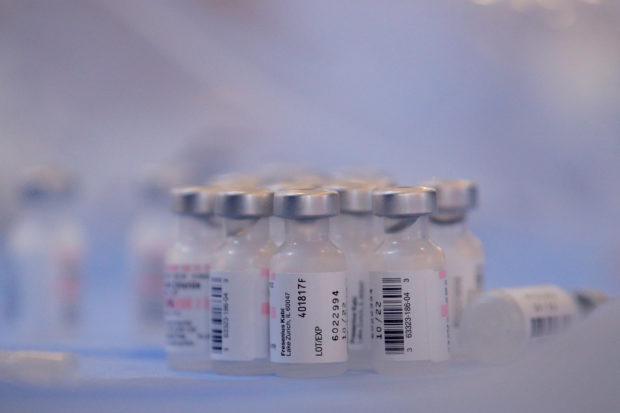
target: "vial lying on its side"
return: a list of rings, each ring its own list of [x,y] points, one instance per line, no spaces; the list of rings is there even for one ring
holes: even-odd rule
[[[383,242],[373,255],[370,264],[370,298],[372,353],[374,369],[382,374],[409,374],[433,372],[444,368],[448,359],[449,338],[448,329],[447,282],[442,251],[427,237],[427,216],[435,211],[436,203],[435,190],[427,187],[394,187],[375,192],[373,196],[374,214],[384,217],[385,237]]]
[[[541,285],[515,288],[505,288],[486,292],[477,298],[463,313],[461,328],[461,341],[465,356],[472,360],[491,363],[505,361],[518,355],[525,347],[527,343],[540,340],[563,330],[567,327],[579,316],[586,313],[605,299],[578,290],[574,295],[557,286],[551,285]]]
[[[465,180],[433,180],[427,184],[437,190],[437,212],[431,215],[429,229],[430,237],[444,251],[448,284],[449,319],[450,325],[451,354],[459,358],[459,330],[462,313],[467,305],[475,299],[484,290],[484,254],[480,240],[473,235],[467,224],[467,211],[475,207],[477,202],[477,187],[473,182]]]
[[[209,355],[209,303],[208,298],[210,253],[221,239],[219,226],[213,224],[213,210],[216,191],[214,188],[200,187],[184,187],[172,189],[172,209],[176,214],[176,232],[175,241],[165,254],[164,309],[164,318],[167,360],[169,367],[180,370],[209,370],[211,366]]]
[[[273,372],[269,357],[269,306],[268,289],[269,263],[276,246],[270,241],[269,230],[269,221],[273,208],[273,192],[262,189],[249,189],[219,193],[216,198],[215,211],[217,215],[224,218],[224,227],[226,238],[213,255],[211,279],[211,355],[215,372],[223,374],[268,374]]]
[[[330,241],[329,218],[339,214],[339,197],[337,192],[323,189],[289,190],[277,192],[274,199],[274,214],[285,219],[286,239],[271,260],[270,289],[270,340],[271,359],[277,375],[295,377],[332,376],[343,373],[347,366],[346,276],[346,264],[344,254]]]
[[[378,245],[375,234],[374,217],[372,213],[372,197],[374,185],[359,182],[329,186],[340,193],[341,214],[333,218],[332,227],[332,238],[338,247],[344,252],[347,264],[347,286],[348,350],[349,367],[357,369],[369,369],[371,363],[370,328],[368,292],[368,261]]]

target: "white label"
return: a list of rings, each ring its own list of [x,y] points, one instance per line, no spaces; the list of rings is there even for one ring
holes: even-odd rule
[[[441,361],[447,360],[449,347],[447,291],[447,280],[445,271],[422,270],[407,272],[370,272],[371,334],[374,358],[392,361],[416,361],[420,360]]]
[[[347,312],[348,322],[349,349],[363,349],[368,344],[367,335],[367,322],[368,310],[367,306],[368,300],[367,296],[368,292],[366,283],[361,279],[357,280],[349,280],[348,291],[348,303],[349,307]]]
[[[58,303],[58,320],[62,326],[69,328],[75,327],[78,324],[80,316],[80,295],[82,288],[82,271],[83,257],[79,250],[73,249],[66,249],[58,251],[54,257],[54,263],[53,267],[55,271],[53,277],[56,296]]]
[[[270,279],[270,335],[271,361],[277,363],[334,363],[347,361],[346,283],[346,274],[342,272],[332,272],[330,273],[272,273]]]
[[[166,350],[170,352],[207,352],[209,343],[209,316],[208,312],[209,306],[208,292],[209,278],[209,266],[205,264],[171,264],[166,266],[164,308],[166,339]]]
[[[471,302],[482,292],[483,280],[484,276],[482,263],[477,260],[457,260],[456,262],[448,261],[446,266],[446,270],[448,278],[449,292],[448,298],[449,302],[449,319],[452,332],[459,328],[463,312],[467,305]]]
[[[503,289],[501,291],[510,296],[515,300],[521,309],[525,317],[529,339],[537,339],[554,333],[563,329],[569,325],[578,312],[574,300],[570,295],[560,288],[552,285],[547,285],[543,286]]]
[[[266,268],[243,271],[213,271],[211,277],[211,357],[216,360],[239,361],[247,361],[257,359],[263,359],[268,357],[268,333],[269,323],[268,282],[269,270]]]
[[[154,325],[161,326],[164,309],[162,305],[162,299],[164,296],[163,287],[165,283],[164,264],[165,248],[154,248],[141,252],[137,258],[137,290],[138,292],[137,301],[139,317],[140,321],[146,325]]]

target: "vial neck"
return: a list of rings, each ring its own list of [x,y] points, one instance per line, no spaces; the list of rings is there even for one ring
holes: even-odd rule
[[[24,211],[31,214],[35,214],[40,216],[51,217],[53,216],[67,213],[68,209],[68,203],[55,199],[51,198],[49,199],[43,199],[34,201],[27,203],[24,207]]]
[[[329,218],[317,218],[313,219],[305,219],[299,220],[285,219],[286,237],[286,241],[298,242],[301,241],[306,242],[329,241]]]
[[[385,241],[391,242],[396,241],[402,241],[423,239],[428,238],[428,216],[409,216],[407,217],[391,218],[385,217],[384,222]]]
[[[432,227],[432,232],[438,236],[442,237],[445,236],[459,236],[464,234],[468,232],[469,228],[467,220],[465,215],[462,215],[459,219],[448,221],[439,220],[431,218],[430,220],[430,224]]]
[[[234,240],[237,242],[258,242],[265,243],[269,241],[269,224],[268,217],[263,217],[259,218],[245,218],[241,219],[225,218],[223,224],[224,232],[225,236]]]
[[[176,239],[180,242],[190,244],[204,244],[209,242],[213,236],[209,230],[206,217],[186,214],[177,215],[175,229]]]
[[[373,219],[372,214],[341,214],[336,221],[337,228],[335,228],[339,236],[345,239],[356,239],[370,237],[374,236]]]

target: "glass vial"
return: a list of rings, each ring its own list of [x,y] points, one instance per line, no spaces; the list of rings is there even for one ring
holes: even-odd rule
[[[437,212],[431,215],[429,231],[431,239],[438,244],[445,254],[446,270],[448,281],[448,292],[451,352],[453,357],[459,357],[460,350],[459,339],[459,329],[463,311],[484,289],[484,253],[480,240],[473,235],[467,223],[467,212],[477,205],[477,187],[473,182],[465,180],[433,180],[427,185],[437,190]]]
[[[270,355],[276,374],[280,376],[301,377],[334,376],[343,373],[347,367],[346,282],[346,263],[344,255],[330,240],[329,218],[339,214],[339,197],[337,192],[323,189],[289,190],[277,192],[274,199],[274,214],[285,219],[286,233],[285,241],[271,260],[270,287]]]
[[[211,366],[209,354],[210,345],[209,336],[209,299],[210,255],[221,238],[220,226],[213,223],[213,214],[216,189],[196,186],[176,188],[171,191],[172,209],[176,216],[175,240],[166,253],[165,258],[164,303],[164,318],[167,360],[170,367],[179,370],[209,370]]]
[[[381,374],[409,374],[433,372],[444,368],[449,356],[447,285],[443,253],[428,237],[427,228],[428,215],[435,211],[436,205],[435,190],[427,187],[393,187],[373,193],[373,208],[375,214],[384,218],[385,238],[373,255],[370,264],[370,299],[372,354],[374,369]]]
[[[144,183],[140,189],[140,204],[135,217],[128,230],[127,239],[127,247],[129,255],[129,281],[131,288],[132,324],[133,337],[140,345],[161,345],[163,335],[164,289],[164,271],[165,255],[167,250],[173,242],[174,224],[169,208],[171,186],[164,182],[153,180]]]
[[[214,369],[217,373],[246,375],[269,374],[273,372],[269,357],[269,296],[268,281],[270,260],[275,250],[275,246],[269,237],[269,218],[272,214],[273,206],[273,192],[262,189],[250,189],[222,192],[216,198],[215,213],[224,220],[225,239],[213,255],[211,279],[211,356]]]
[[[347,277],[348,359],[349,367],[353,369],[367,369],[371,367],[370,321],[368,310],[369,306],[368,293],[369,284],[368,265],[370,259],[378,244],[375,229],[375,217],[372,213],[372,195],[375,187],[370,184],[352,183],[330,186],[330,189],[338,191],[340,196],[341,214],[332,219],[332,241],[344,252],[347,265]]]
[[[21,208],[20,215],[8,232],[7,247],[17,275],[16,284],[20,293],[15,302],[19,307],[16,326],[18,338],[27,342],[46,344],[63,342],[76,336],[82,315],[83,270],[85,247],[85,238],[83,228],[72,213],[72,205],[75,198],[75,180],[67,171],[58,168],[46,166],[37,166],[28,171],[21,187]]]
[[[461,332],[462,348],[465,356],[471,360],[490,363],[506,361],[518,355],[525,347],[528,342],[537,341],[562,330],[571,324],[582,309],[584,313],[593,306],[594,301],[580,293],[573,295],[561,288],[553,285],[542,285],[516,288],[505,288],[486,292],[477,298],[463,313]]]

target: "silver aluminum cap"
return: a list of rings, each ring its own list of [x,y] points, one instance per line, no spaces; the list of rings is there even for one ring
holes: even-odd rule
[[[213,215],[215,196],[217,192],[217,188],[202,186],[187,186],[185,187],[176,187],[171,190],[171,197],[172,211],[179,214],[206,215]]]
[[[347,183],[334,184],[326,187],[327,188],[338,192],[340,196],[340,209],[342,213],[358,214],[373,213],[373,192],[378,188],[374,185],[362,182],[349,182]]]
[[[215,214],[219,216],[230,218],[254,218],[271,216],[273,209],[273,192],[269,190],[256,188],[256,189],[235,190],[217,193],[215,203]]]
[[[413,187],[391,187],[375,191],[373,195],[373,210],[375,215],[389,217],[399,217],[432,214],[436,208],[436,191],[432,188],[421,186],[415,186]]]
[[[276,192],[274,199],[274,215],[284,218],[291,219],[298,219],[328,217],[338,215],[340,209],[339,196],[338,192],[326,189],[293,189]]]
[[[474,208],[477,204],[478,190],[477,186],[474,182],[462,179],[456,180],[434,179],[424,185],[437,189],[437,209],[439,213],[446,212],[462,212]]]

